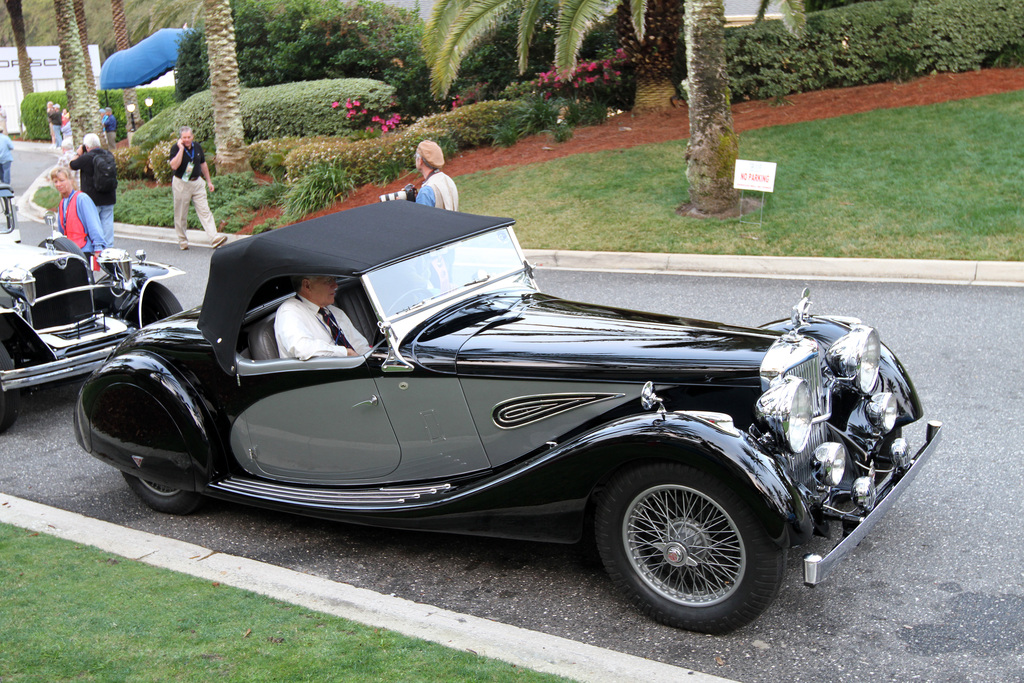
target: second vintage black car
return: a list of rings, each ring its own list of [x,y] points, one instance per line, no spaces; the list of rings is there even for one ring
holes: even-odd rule
[[[829,553],[804,557],[805,583],[820,583],[907,488],[939,441],[940,425],[933,422],[916,452],[903,436],[903,427],[921,418],[922,408],[909,376],[875,330],[854,319],[810,314],[806,293],[787,320],[750,328],[562,300],[540,292],[507,219],[453,213],[395,201],[326,216],[231,244],[213,254],[204,305],[138,331],[85,383],[76,411],[76,436],[86,451],[119,469],[134,492],[156,511],[190,513],[207,497],[365,525],[572,543],[590,529],[611,579],[654,619],[686,629],[723,633],[752,621],[770,605],[783,580],[786,552],[837,525],[843,539]],[[301,360],[280,357],[273,332],[276,309],[295,294],[289,279],[296,275],[330,275],[339,285],[335,300],[373,347],[363,356]]]

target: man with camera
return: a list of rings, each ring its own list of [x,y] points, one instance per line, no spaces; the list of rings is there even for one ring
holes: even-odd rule
[[[97,133],[87,133],[82,144],[77,150],[77,156],[69,162],[70,170],[79,171],[81,180],[81,191],[91,199],[97,210],[104,234],[110,237],[106,246],[111,246],[114,233],[113,219],[116,200],[116,192],[118,183],[116,161],[112,154],[101,146],[101,142]]]
[[[458,191],[453,180],[441,170],[445,163],[443,152],[437,143],[429,140],[424,140],[417,146],[415,157],[416,170],[423,176],[424,181],[418,192],[410,183],[401,191],[380,195],[380,202],[403,199],[425,205],[454,211],[458,210]]]

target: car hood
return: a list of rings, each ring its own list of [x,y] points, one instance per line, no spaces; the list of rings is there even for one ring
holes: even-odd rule
[[[461,376],[504,375],[614,381],[646,381],[744,386],[759,386],[759,372],[763,355],[779,336],[777,332],[627,310],[570,301],[539,294],[525,297],[503,315],[482,326],[460,346],[457,356],[457,371]]]

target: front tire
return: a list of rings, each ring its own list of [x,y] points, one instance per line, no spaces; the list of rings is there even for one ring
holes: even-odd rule
[[[0,433],[5,431],[14,424],[18,416],[20,408],[20,389],[11,389],[5,390],[0,387]],[[12,370],[15,366],[13,360],[3,345],[0,345],[0,370]]]
[[[152,482],[147,481],[123,471],[122,476],[135,494],[149,507],[156,511],[169,514],[182,515],[190,514],[199,508],[203,502],[203,496],[194,492],[176,489]]]
[[[630,469],[612,480],[599,503],[595,521],[596,543],[606,569],[615,584],[640,605],[641,611],[658,621],[678,628],[709,633],[726,633],[746,625],[763,613],[778,594],[785,568],[785,552],[770,539],[748,505],[718,479],[696,469],[676,463],[661,463]]]
[[[146,286],[143,299],[140,304],[140,325],[145,326],[181,312],[183,308],[176,296],[166,287],[157,282],[151,282]]]

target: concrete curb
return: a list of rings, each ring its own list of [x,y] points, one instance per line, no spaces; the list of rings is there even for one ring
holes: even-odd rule
[[[932,260],[751,256],[600,252],[556,250],[525,250],[530,261],[540,267],[580,270],[620,271],[771,278],[800,278],[857,281],[883,281],[977,285],[1024,286],[1024,262],[954,261]]]
[[[569,640],[390,596],[236,556],[218,553],[200,546],[123,527],[0,493],[0,522],[95,547],[126,558],[265,595],[272,598],[377,627],[539,671],[585,682],[608,683],[635,680],[647,683],[676,682],[684,678],[695,683],[730,683],[725,679]]]

